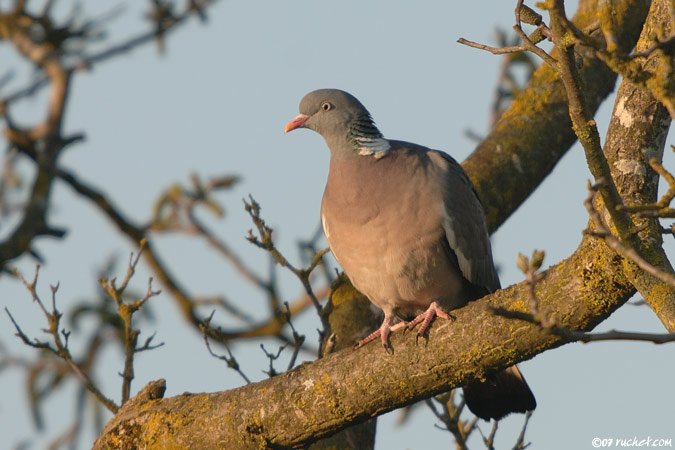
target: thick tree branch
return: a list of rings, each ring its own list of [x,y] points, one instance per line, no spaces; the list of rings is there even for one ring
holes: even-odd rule
[[[624,78],[617,93],[613,112],[605,141],[604,154],[609,164],[610,170],[624,204],[639,205],[650,205],[656,203],[659,177],[650,163],[651,158],[661,162],[671,118],[666,108],[649,91]],[[628,260],[624,265],[626,275],[670,332],[675,332],[675,287],[642,269]],[[667,274],[672,279],[673,269],[662,247],[661,227],[657,218],[643,217],[636,213],[632,218],[639,232],[635,235],[637,243],[635,248],[641,257],[662,274]],[[654,47],[654,36],[668,35],[672,33],[671,1],[667,0],[654,0],[636,48],[639,53]],[[644,70],[652,70],[663,62],[661,55],[654,54],[643,62]]]
[[[142,407],[124,408],[110,421],[94,448],[106,448],[114,442],[119,446],[139,447],[160,443],[171,448],[187,446],[233,448],[295,447],[304,445],[346,427],[461,385],[469,380],[483,377],[486,372],[503,368],[565,343],[565,339],[546,332],[536,325],[493,315],[491,307],[528,312],[528,285],[520,283],[455,311],[456,321],[435,326],[430,337],[431,346],[416,346],[414,334],[394,335],[395,355],[389,356],[374,344],[357,350],[345,349],[277,377],[230,391],[208,394],[190,394],[144,403]],[[562,327],[577,330],[589,330],[608,316],[635,292],[623,273],[620,258],[601,242],[586,238],[575,254],[550,269],[539,285],[540,308]]]

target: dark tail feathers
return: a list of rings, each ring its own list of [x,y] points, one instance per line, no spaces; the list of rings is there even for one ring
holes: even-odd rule
[[[469,409],[477,416],[488,421],[492,419],[499,420],[511,413],[523,413],[536,409],[536,401],[534,396],[518,367],[514,365],[502,371],[488,376],[484,381],[474,381],[463,387],[465,402]]]

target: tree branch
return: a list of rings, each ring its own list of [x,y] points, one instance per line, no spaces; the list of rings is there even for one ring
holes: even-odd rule
[[[667,109],[647,90],[625,78],[619,87],[605,141],[604,153],[624,205],[653,205],[657,198],[659,177],[656,171],[662,158],[668,130],[672,121]],[[628,263],[624,266],[626,275],[662,322],[668,331],[675,332],[675,288],[662,279],[642,270],[636,264]],[[640,257],[662,274],[667,274],[672,278],[673,268],[663,248],[662,228],[657,218],[645,217],[638,213],[632,216],[637,231],[638,251]],[[673,33],[671,21],[671,2],[667,0],[654,0],[651,5],[650,11],[636,48],[637,53],[653,48],[653,36]],[[650,70],[662,58],[658,55],[654,55],[643,62],[644,70]]]
[[[288,373],[234,390],[209,394],[190,394],[154,401],[139,408],[125,408],[110,421],[94,448],[106,448],[112,441],[134,446],[160,441],[169,446],[187,442],[203,447],[224,446],[229,448],[290,447],[302,446],[336,431],[484,376],[488,372],[506,367],[570,341],[544,331],[537,325],[495,316],[490,309],[498,307],[514,311],[528,312],[527,299],[529,287],[523,282],[456,310],[457,320],[434,327],[430,339],[435,345],[427,347],[416,346],[414,335],[394,335],[396,354],[388,357],[377,345],[366,346],[359,350],[346,349],[329,355],[311,364],[303,365]],[[590,330],[631,297],[635,290],[624,276],[619,258],[601,242],[586,237],[575,254],[548,270],[546,278],[539,285],[542,310],[554,312],[558,325],[574,330]]]

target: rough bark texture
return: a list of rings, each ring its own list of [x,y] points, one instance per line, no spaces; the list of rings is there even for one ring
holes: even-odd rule
[[[659,177],[648,164],[650,158],[662,159],[666,137],[671,123],[669,112],[651,93],[624,79],[618,91],[604,149],[614,179],[625,204],[632,205],[652,203],[656,202]],[[675,333],[675,289],[627,262],[626,274],[669,331]],[[655,46],[654,37],[662,39],[672,33],[671,10],[672,0],[654,0],[636,48],[637,51],[645,51]],[[646,260],[656,267],[669,272],[673,270],[662,247],[662,237],[658,220],[635,217],[641,245],[640,252]],[[656,52],[644,63],[644,68],[654,73],[663,70],[664,62],[669,56]]]
[[[352,348],[356,342],[380,324],[381,316],[374,311],[374,307],[366,297],[353,287],[343,273],[333,284],[329,301],[329,326],[328,335],[333,335],[333,344],[323,344],[324,349],[332,347],[330,353],[341,350]],[[374,448],[376,432],[377,419],[374,418],[363,423],[352,426],[310,445],[309,450],[366,450]]]
[[[432,329],[428,346],[416,345],[414,333],[392,335],[395,355],[388,355],[376,344],[356,350],[346,349],[329,355],[313,363],[304,364],[290,372],[262,382],[223,392],[203,394],[189,394],[125,405],[108,424],[94,448],[213,448],[244,449],[300,447],[339,430],[460,385],[469,380],[483,377],[486,372],[503,368],[565,343],[561,338],[547,333],[535,325],[494,315],[489,306],[527,312],[527,286],[522,282],[455,311],[456,322],[440,322]],[[551,268],[539,288],[541,310],[554,316],[560,325],[574,329],[591,329],[627,300],[635,292],[622,273],[621,260],[601,242],[586,239],[573,256]]]

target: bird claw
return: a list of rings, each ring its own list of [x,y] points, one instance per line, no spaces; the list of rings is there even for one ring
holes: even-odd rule
[[[386,315],[380,327],[357,343],[354,348],[360,348],[373,341],[379,337],[383,347],[387,353],[391,354],[395,353],[389,341],[389,337],[391,333],[403,327],[404,333],[413,329],[416,325],[421,324],[416,337],[416,345],[420,337],[425,338],[425,345],[428,344],[428,331],[433,320],[437,316],[449,320],[455,320],[455,317],[447,313],[440,308],[436,302],[432,302],[427,309],[427,310],[417,316],[412,320],[408,322],[403,321],[393,324],[393,317]]]
[[[411,329],[418,324],[421,324],[416,337],[416,345],[421,336],[425,339],[425,343],[428,343],[428,331],[433,320],[437,316],[449,320],[455,320],[455,317],[442,310],[436,302],[432,302],[427,309],[427,310],[420,314],[408,323],[407,328]]]
[[[375,340],[379,337],[386,352],[393,355],[393,348],[388,340],[391,333],[405,326],[405,323],[397,323],[393,326],[393,317],[384,315],[385,317],[380,327],[357,343],[355,348],[359,348]]]
[[[384,329],[381,327],[357,343],[354,348],[356,349],[362,347],[371,342],[375,340],[379,337],[382,343],[384,349],[389,355],[394,353],[393,347],[389,341],[389,336],[391,331],[392,330],[388,327]]]
[[[388,340],[385,344],[383,341],[383,347],[386,353],[390,355],[393,355],[394,353],[394,349],[390,342]]]

